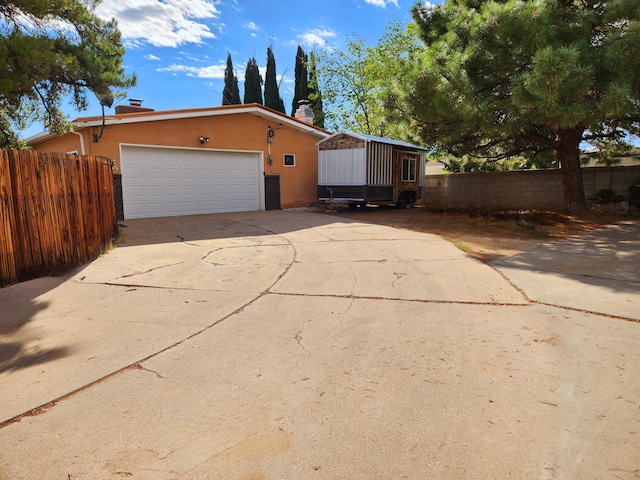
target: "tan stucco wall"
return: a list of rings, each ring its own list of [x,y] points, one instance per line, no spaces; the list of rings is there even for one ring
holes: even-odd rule
[[[83,128],[78,132],[84,136],[85,154],[105,156],[115,160],[119,172],[120,166],[120,145],[125,144],[186,147],[200,149],[214,149],[260,151],[264,152],[264,174],[280,174],[281,204],[283,208],[300,207],[316,200],[317,168],[317,148],[315,144],[323,137],[314,134],[296,130],[285,123],[281,123],[276,119],[266,119],[250,113],[238,113],[218,116],[153,121],[115,125],[108,125],[98,143],[93,143],[92,134],[100,132],[100,127]],[[74,151],[81,153],[80,139],[77,134],[70,133],[61,137],[50,139],[35,145],[36,150],[65,152]],[[271,146],[272,165],[268,163],[268,153],[267,132],[270,125],[275,131]],[[284,167],[284,154],[295,154],[295,167]],[[199,140],[200,135],[211,138],[208,143],[202,144]]]

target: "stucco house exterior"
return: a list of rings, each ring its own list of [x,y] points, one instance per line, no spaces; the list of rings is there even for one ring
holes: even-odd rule
[[[104,156],[113,161],[116,192],[121,187],[120,205],[116,205],[119,218],[125,219],[245,211],[299,207],[315,201],[318,170],[318,154],[316,143],[331,134],[312,125],[312,120],[302,107],[294,118],[258,104],[238,105],[165,111],[157,111],[142,106],[140,100],[131,99],[129,105],[116,106],[115,115],[79,118],[72,123],[74,131],[59,137],[45,132],[27,139],[28,145],[37,150]]]

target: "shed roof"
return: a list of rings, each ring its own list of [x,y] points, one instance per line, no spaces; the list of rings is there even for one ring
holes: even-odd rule
[[[342,130],[344,131],[339,131],[317,142],[317,146],[318,145],[335,137],[339,135],[343,134],[357,138],[366,142],[374,142],[392,145],[407,148],[426,151],[427,148],[420,146],[414,145],[410,143],[393,139],[358,133],[350,131]]]

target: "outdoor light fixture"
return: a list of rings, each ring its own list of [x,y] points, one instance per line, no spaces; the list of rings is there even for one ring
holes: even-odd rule
[[[104,113],[105,106],[109,108],[113,105],[114,97],[108,92],[105,94],[96,94],[102,108],[102,124],[101,129],[99,134],[93,134],[93,140],[96,144],[102,136],[104,131],[105,125],[105,111]]]
[[[201,144],[202,144],[206,143],[210,141],[210,138],[208,137],[203,136],[199,136],[199,140]]]
[[[275,134],[275,132],[270,125],[269,127],[268,125],[268,135],[267,140],[270,145],[272,142],[272,140]]]

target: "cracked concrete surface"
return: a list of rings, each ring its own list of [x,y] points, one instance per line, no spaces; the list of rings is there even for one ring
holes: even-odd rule
[[[147,479],[413,478],[504,478],[543,479],[636,478],[640,453],[639,323],[637,311],[605,312],[613,288],[600,283],[597,297],[568,274],[554,287],[565,292],[547,296],[537,290],[546,281],[532,256],[508,260],[494,269],[469,257],[438,237],[304,212],[257,212],[128,222],[119,248],[66,277],[40,279],[0,290],[0,479],[104,479],[128,477]],[[615,292],[617,301],[637,300],[639,278],[627,264],[618,269],[626,288]],[[625,249],[608,262],[627,262],[638,251],[633,231],[612,232]],[[562,247],[545,253],[546,268]],[[562,270],[556,256],[555,275]]]

